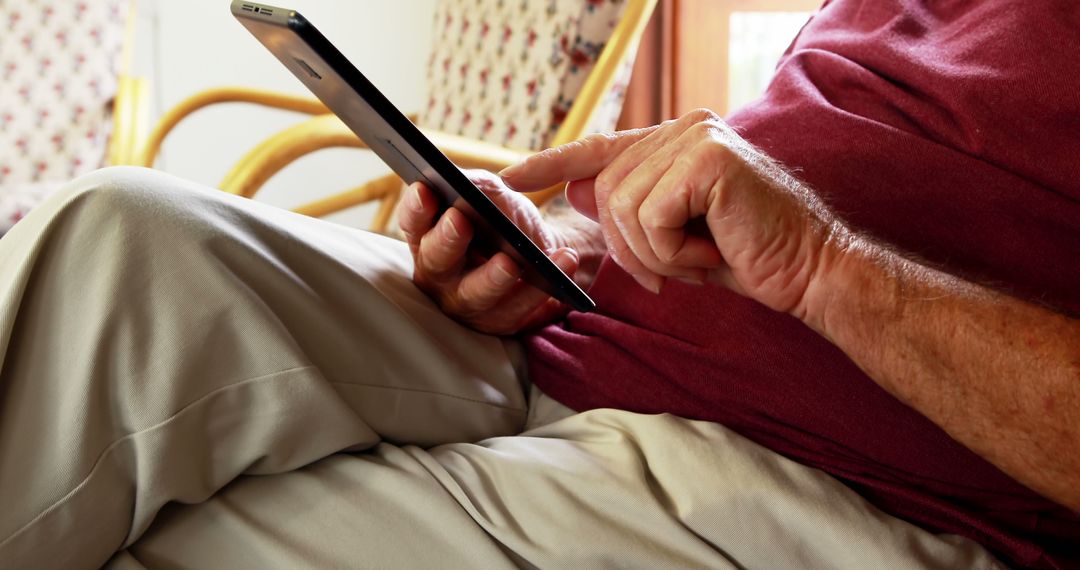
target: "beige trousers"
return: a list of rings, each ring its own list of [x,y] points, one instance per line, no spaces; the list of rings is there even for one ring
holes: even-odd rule
[[[937,536],[879,512],[826,474],[793,463],[712,423],[607,410],[575,414],[535,391],[530,403],[512,358],[517,345],[472,331],[447,318],[411,284],[409,254],[401,243],[237,198],[143,169],[108,169],[77,180],[0,239],[0,567],[9,568],[272,568],[588,566],[825,568],[988,567],[995,563],[978,545],[954,536]]]

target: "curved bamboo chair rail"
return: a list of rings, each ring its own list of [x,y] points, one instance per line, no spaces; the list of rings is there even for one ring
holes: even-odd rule
[[[126,152],[132,163],[149,167],[153,166],[164,139],[184,118],[201,109],[214,104],[244,102],[311,115],[315,117],[275,134],[246,153],[221,182],[221,190],[251,198],[275,174],[296,160],[315,151],[335,147],[365,148],[365,144],[320,102],[313,98],[239,87],[220,87],[194,95],[168,111],[136,153],[129,147]],[[658,0],[628,0],[628,5],[564,121],[552,139],[551,147],[584,137],[596,112],[613,86],[620,67],[636,47]],[[401,180],[390,173],[349,190],[293,209],[298,212],[314,216],[322,216],[374,200],[382,201],[370,228],[374,231],[385,232],[402,188]],[[526,158],[532,151],[513,149],[444,133],[424,130],[425,134],[457,165],[464,168],[481,168],[496,171]],[[542,204],[560,193],[563,187],[557,186],[530,195],[534,202]]]

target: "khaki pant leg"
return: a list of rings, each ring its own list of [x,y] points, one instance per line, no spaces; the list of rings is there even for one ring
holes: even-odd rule
[[[200,503],[240,474],[269,474],[292,470],[343,449],[363,449],[384,441],[430,445],[517,433],[524,424],[526,401],[501,340],[469,331],[450,320],[411,285],[409,254],[401,243],[275,209],[143,169],[108,169],[77,180],[17,225],[0,244],[0,565],[15,568],[98,567],[120,548],[135,541],[166,502]]]
[[[475,444],[447,444],[430,449],[384,444],[360,455],[335,455],[296,472],[266,477],[242,477],[205,504],[170,507],[141,540],[112,560],[112,569],[139,568],[498,568],[512,566],[550,568],[890,568],[993,568],[999,565],[977,544],[955,536],[935,535],[876,510],[848,488],[822,472],[792,462],[715,424],[685,420],[668,415],[642,415],[602,409],[571,416],[543,395],[530,408],[566,418],[517,436],[492,438]]]

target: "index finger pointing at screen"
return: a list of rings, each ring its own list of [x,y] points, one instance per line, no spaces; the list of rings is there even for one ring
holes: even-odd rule
[[[647,128],[630,130],[611,134],[595,134],[579,140],[545,150],[501,171],[499,175],[507,185],[518,191],[527,192],[541,190],[562,182],[591,178],[597,174],[625,150],[655,130],[657,126]]]

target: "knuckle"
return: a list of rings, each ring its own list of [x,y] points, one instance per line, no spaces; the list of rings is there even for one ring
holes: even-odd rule
[[[657,214],[652,208],[641,208],[638,213],[638,221],[642,228],[648,232],[660,229],[660,222]]]
[[[561,153],[563,148],[566,145],[558,145],[560,146],[547,147],[529,156],[525,159],[525,163],[532,161],[542,160],[554,157]]]
[[[417,248],[416,263],[417,267],[426,269],[429,264],[429,258],[432,253],[432,237],[430,232],[420,236],[417,242]]]
[[[431,257],[438,254],[438,245],[439,239],[435,232],[429,231],[420,237],[419,244],[420,261],[423,265],[428,266],[430,265]]]
[[[437,289],[440,281],[439,276],[437,271],[433,271],[427,256],[421,252],[415,257],[413,279],[420,287],[431,291]]]
[[[445,280],[451,273],[452,263],[448,262],[447,257],[444,253],[436,251],[437,252],[429,252],[425,255],[421,255],[421,259],[417,264],[418,268],[421,268],[426,278],[433,282]]]
[[[714,132],[714,126],[708,122],[697,122],[688,128],[687,131],[688,135],[696,139],[707,140],[713,138]]]
[[[579,152],[585,148],[586,148],[586,144],[584,140],[578,139],[553,148],[551,149],[551,153],[556,156],[563,156]]]
[[[606,168],[596,177],[594,185],[595,191],[598,194],[608,195],[612,193],[617,183],[617,179],[614,171],[610,168]]]
[[[616,141],[616,134],[611,133],[597,132],[599,133],[594,133],[587,136],[582,140],[583,145],[591,147],[606,147]]]
[[[621,213],[626,211],[630,205],[628,196],[626,192],[616,190],[610,193],[608,200],[608,208],[614,213]]]
[[[441,292],[439,305],[445,313],[459,317],[469,317],[473,314],[469,309],[468,304],[463,300],[459,294],[447,292],[443,290]]]
[[[702,107],[688,112],[685,116],[690,119],[699,122],[705,122],[719,120],[720,116],[710,109]]]
[[[710,137],[701,140],[695,149],[695,155],[699,155],[694,160],[704,160],[714,164],[729,163],[738,160],[738,154],[723,140],[714,137]]]
[[[419,243],[426,229],[415,214],[403,210],[399,216],[398,223],[399,228],[406,238],[408,243]]]
[[[680,122],[684,120],[685,115],[682,117],[668,119],[662,122],[658,126],[659,130],[674,128],[681,123]]]
[[[441,264],[454,254],[454,243],[444,235],[435,235],[431,241],[432,247],[432,253],[438,257],[437,261]]]
[[[626,232],[630,225],[628,222],[628,215],[625,207],[619,208],[612,208],[610,212],[612,222],[616,228],[621,233]]]
[[[422,222],[416,219],[410,220],[405,220],[403,216],[399,223],[399,227],[409,243],[414,243],[419,244],[431,228],[427,226]]]

